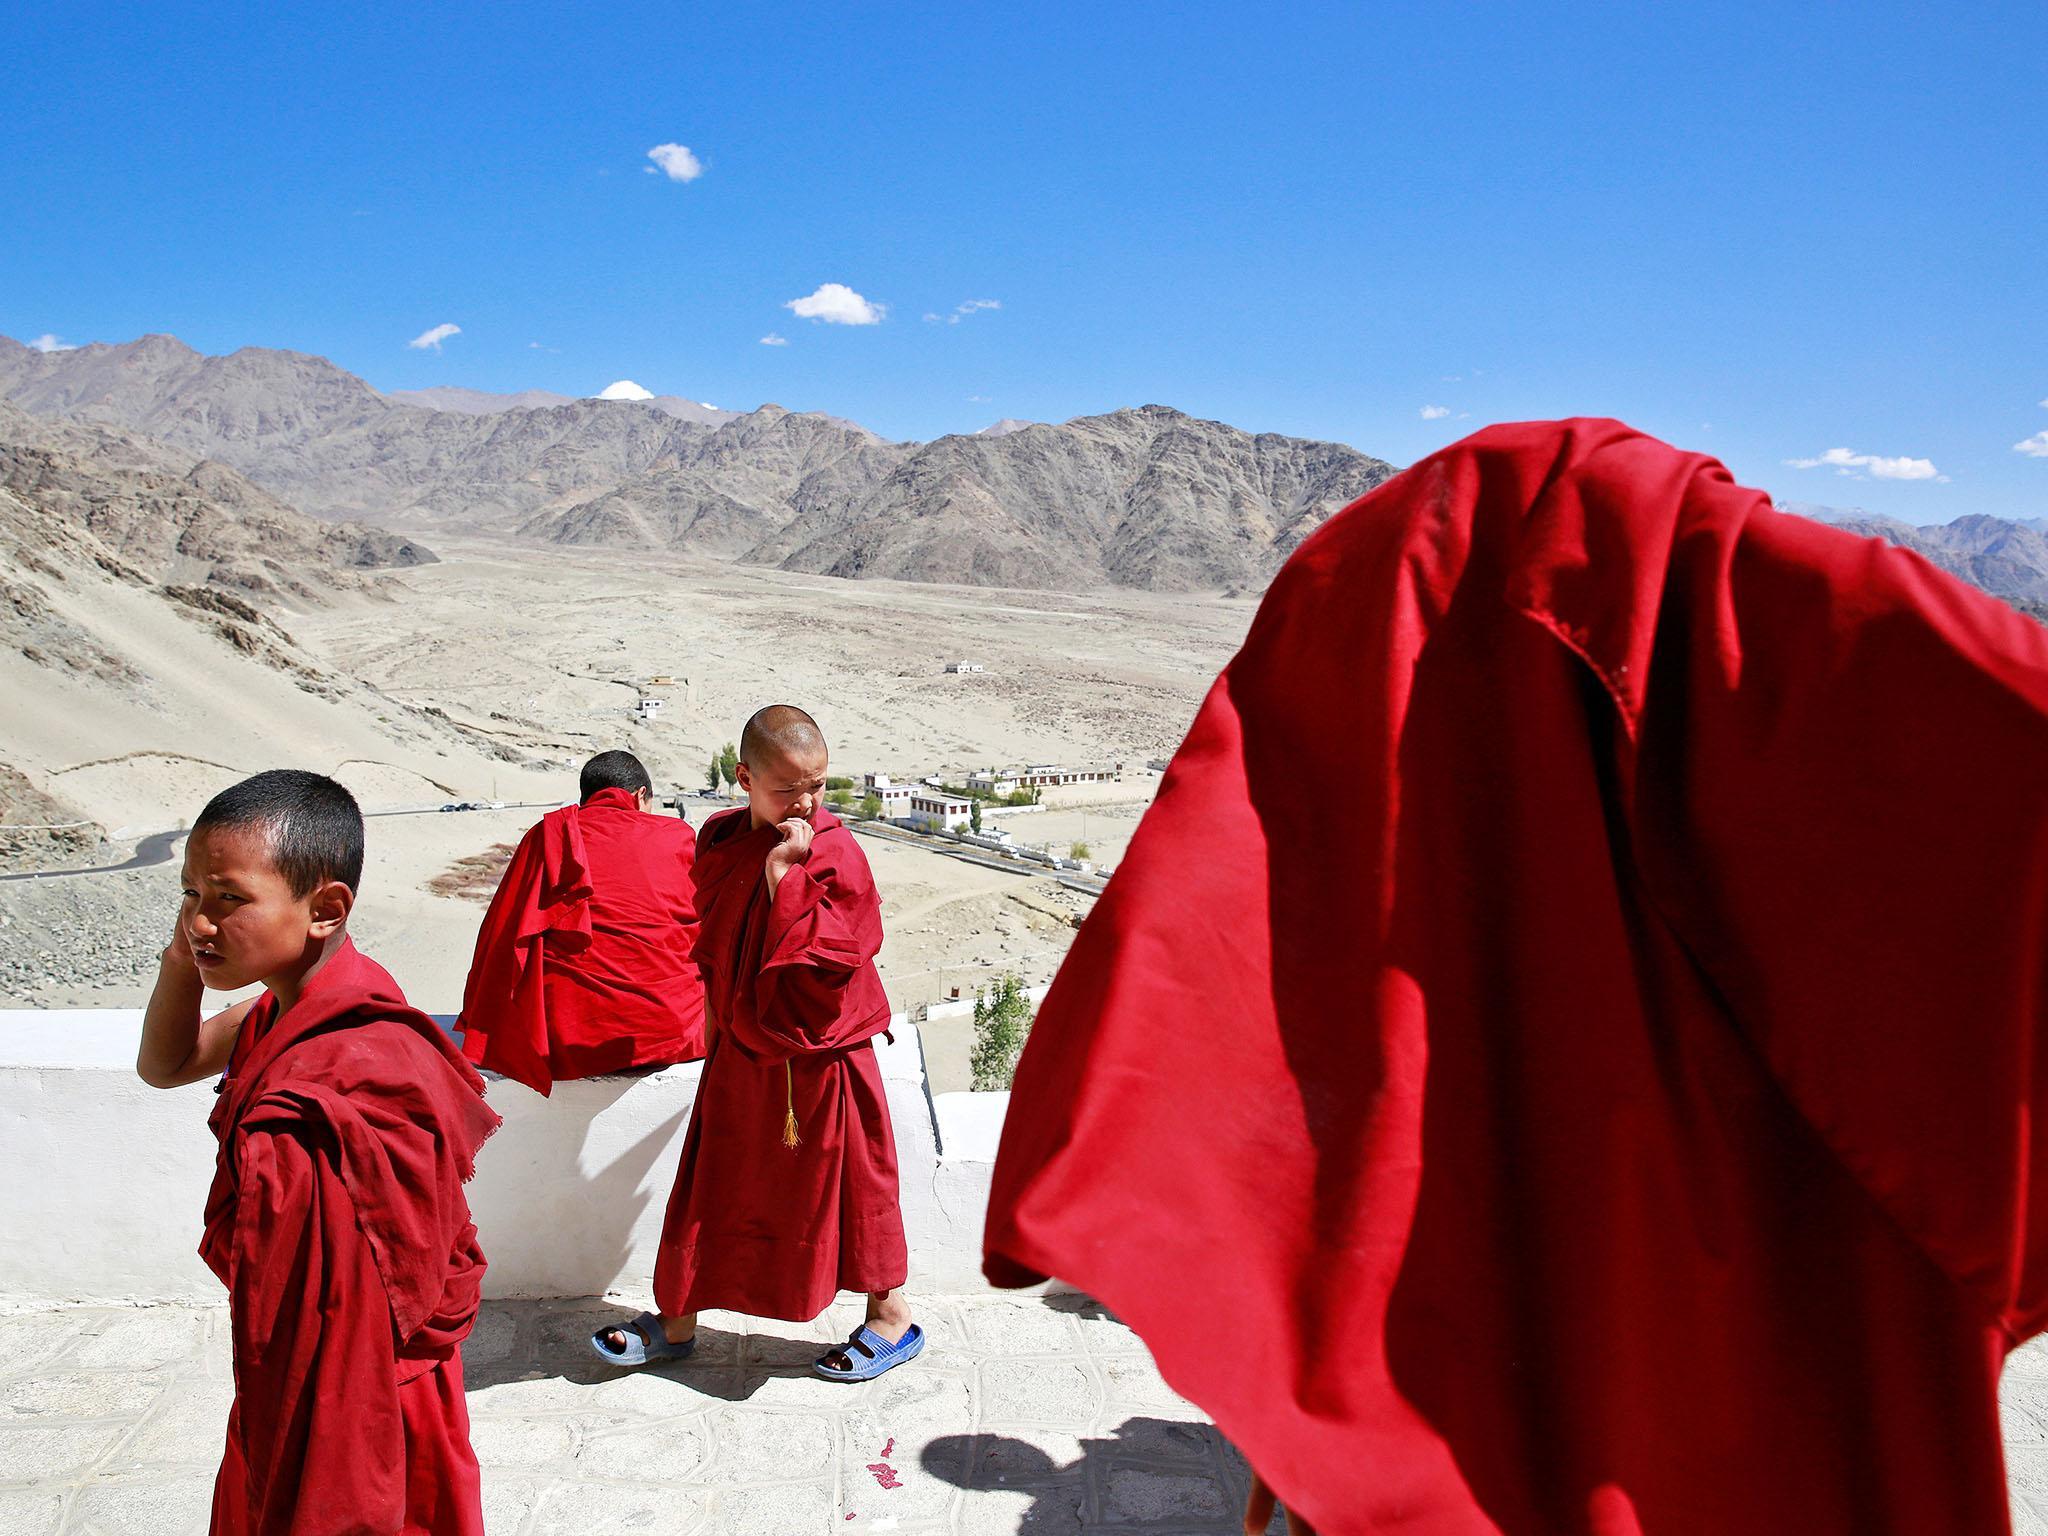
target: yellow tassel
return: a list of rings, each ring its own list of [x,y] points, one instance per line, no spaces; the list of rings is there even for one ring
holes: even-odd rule
[[[798,1129],[798,1123],[794,1108],[793,1093],[793,1070],[789,1062],[785,1063],[787,1099],[787,1108],[782,1137],[782,1144],[787,1148],[793,1150],[799,1146],[801,1141]]]

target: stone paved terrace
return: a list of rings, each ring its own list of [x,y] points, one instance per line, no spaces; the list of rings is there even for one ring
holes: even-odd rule
[[[1135,1336],[1082,1297],[927,1298],[921,1309],[932,1340],[922,1359],[876,1382],[850,1388],[813,1380],[805,1367],[827,1337],[844,1337],[858,1314],[848,1302],[807,1326],[707,1314],[698,1355],[690,1362],[634,1372],[609,1371],[585,1352],[586,1333],[633,1310],[601,1301],[489,1303],[466,1353],[475,1445],[484,1468],[486,1525],[492,1536],[575,1536],[941,1532],[972,1536],[1132,1532],[1194,1536],[1235,1532],[1246,1484],[1243,1464],[1212,1426],[1164,1385]],[[0,1316],[0,1532],[7,1536],[165,1536],[202,1531],[230,1390],[223,1307],[76,1308]],[[2048,1346],[2016,1355],[2007,1373],[2004,1412],[2017,1532],[2048,1536]]]
[[[598,1301],[488,1303],[465,1353],[474,1443],[484,1470],[486,1524],[491,1536],[878,1533],[1236,1533],[1246,1485],[1243,1463],[1202,1414],[1166,1388],[1136,1336],[1082,1297],[921,1299],[929,1343],[921,1358],[872,1383],[850,1386],[817,1381],[807,1370],[825,1340],[845,1337],[860,1315],[849,1299],[809,1326],[707,1313],[692,1361],[628,1372],[608,1369],[587,1352],[587,1333],[636,1309]],[[224,1307],[78,1308],[0,1316],[0,1533],[162,1536],[203,1531],[231,1387]]]

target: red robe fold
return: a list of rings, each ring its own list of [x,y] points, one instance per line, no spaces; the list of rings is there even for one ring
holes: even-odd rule
[[[1996,1397],[2001,1357],[2048,1316],[2048,1051],[2048,631],[1907,553],[1777,512],[1719,466],[1605,421],[1492,428],[1423,462],[1338,515],[1291,558],[1198,718],[1042,1010],[1017,1073],[986,1224],[986,1273],[1001,1285],[1054,1273],[1096,1295],[1146,1339],[1168,1381],[1207,1410],[1291,1505],[1327,1534],[1935,1536],[2007,1530]]]
[[[651,1065],[696,1060],[703,1055],[703,988],[692,957],[696,928],[692,873],[695,838],[685,821],[641,812],[631,792],[607,788],[583,804],[552,811],[528,831],[514,854],[479,932],[460,1019],[467,1058],[548,1095],[554,1082]]]
[[[891,1012],[873,961],[883,939],[878,894],[854,835],[822,807],[812,818],[815,835],[807,863],[786,872],[770,902],[763,864],[781,836],[774,828],[750,830],[750,811],[742,807],[707,820],[698,841],[699,956],[709,1001],[711,1042],[664,1225],[655,1278],[656,1303],[668,1315],[713,1308],[794,1320],[810,1320],[840,1292],[892,1290],[908,1277],[892,1125],[872,1038],[886,1029]],[[784,1123],[793,1112],[800,1141],[794,1149],[784,1145]]]
[[[216,1534],[402,1533],[481,1536],[479,1473],[469,1439],[459,1346],[474,1323],[485,1265],[463,1189],[479,1146],[500,1121],[481,1099],[482,1081],[426,1016],[410,1008],[388,974],[346,942],[281,1016],[267,993],[243,1024],[210,1123],[220,1145],[200,1253],[229,1290],[236,1390],[211,1521]]]

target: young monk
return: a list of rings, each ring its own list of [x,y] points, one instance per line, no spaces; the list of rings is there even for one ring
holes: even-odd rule
[[[279,769],[242,781],[207,803],[187,840],[181,909],[146,1011],[136,1070],[149,1084],[169,1089],[225,1072],[209,1122],[220,1144],[200,1253],[228,1289],[236,1390],[211,1516],[215,1535],[317,1531],[481,1536],[479,1471],[470,1443],[458,1347],[475,1320],[485,1262],[463,1193],[478,1147],[500,1122],[481,1097],[482,1080],[385,972],[355,949],[346,932],[365,853],[362,817],[345,787],[319,774]],[[264,994],[202,1019],[202,993],[262,983]]]
[[[551,812],[527,832],[514,855],[480,929],[460,1019],[467,1059],[548,1095],[554,1081],[694,1060],[703,1056],[703,986],[692,957],[697,927],[692,871],[696,837],[685,821],[650,814],[654,796],[648,771],[634,754],[617,749],[594,756],[581,770],[580,804]]]
[[[1992,1536],[2009,1528],[1997,1400],[2001,1359],[2048,1319],[2048,630],[1906,552],[1779,512],[1717,464],[1605,420],[1496,426],[1430,457],[1328,521],[1282,569],[1045,1001],[1017,1073],[987,1211],[985,1273],[1001,1286],[1055,1274],[1097,1297],[1144,1338],[1167,1382],[1208,1411],[1263,1477],[1248,1522],[1263,1531],[1276,1491],[1300,1530],[1416,1536]]]
[[[867,1293],[867,1322],[812,1366],[818,1376],[849,1381],[868,1380],[920,1353],[924,1338],[901,1291],[908,1267],[889,1110],[872,1039],[886,1028],[891,1011],[873,962],[883,939],[876,886],[854,836],[822,804],[829,753],[816,723],[800,709],[778,704],[755,713],[741,734],[738,777],[749,804],[708,819],[697,842],[698,956],[709,1000],[710,1047],[664,1227],[655,1279],[658,1313],[642,1313],[629,1328],[600,1330],[591,1341],[600,1357],[618,1365],[687,1357],[693,1347],[697,1313],[708,1307],[804,1322],[814,1317],[843,1289]]]

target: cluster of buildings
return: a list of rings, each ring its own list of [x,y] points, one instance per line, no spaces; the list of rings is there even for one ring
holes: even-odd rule
[[[967,832],[971,827],[976,798],[1005,797],[1026,789],[1111,781],[1119,777],[1121,764],[1095,764],[1067,767],[1048,763],[1007,769],[993,769],[970,774],[966,782],[971,795],[960,795],[942,788],[934,779],[911,782],[899,782],[887,774],[870,772],[864,776],[862,794],[880,802],[882,818],[930,831]]]

